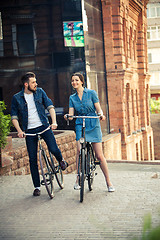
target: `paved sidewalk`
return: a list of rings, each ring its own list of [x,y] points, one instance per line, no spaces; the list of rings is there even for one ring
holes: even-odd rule
[[[65,188],[61,191],[55,183],[55,197],[52,201],[48,197],[44,187],[42,187],[41,197],[33,197],[32,194],[33,189],[30,175],[26,176],[6,176],[0,177],[0,239],[9,240],[14,239],[19,240],[42,239],[53,239],[57,240],[62,239],[76,240],[83,239],[101,239],[99,240],[108,239],[110,240],[115,239],[131,239],[131,236],[135,236],[140,234],[142,228],[144,215],[151,213],[153,225],[156,226],[160,221],[160,165],[137,164],[121,163],[109,163],[110,177],[116,188],[116,192],[112,193],[107,192],[103,175],[98,166],[97,169],[98,174],[95,178],[94,189],[91,193],[86,189],[83,203],[79,203],[79,191],[75,191],[73,187],[75,176],[74,174],[64,175]],[[158,178],[152,178],[157,172]]]

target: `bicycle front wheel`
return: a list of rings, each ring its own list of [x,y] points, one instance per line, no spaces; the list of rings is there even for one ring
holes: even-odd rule
[[[87,164],[88,172],[87,170],[88,176],[88,187],[90,191],[93,189],[93,185],[92,187],[93,183],[95,174],[95,166],[93,152],[91,148],[91,146],[89,146],[87,150]]]
[[[64,188],[63,175],[62,170],[59,163],[56,159],[57,158],[53,158],[52,154],[50,152],[50,158],[51,162],[50,160],[52,170],[55,175],[56,179],[57,182],[60,188],[62,189]]]
[[[80,159],[79,160],[81,161],[80,174],[80,188],[81,186],[80,191],[80,202],[83,202],[84,194],[84,187],[85,173],[85,150],[83,149],[81,149]]]
[[[39,158],[41,170],[41,172],[43,179],[41,182],[41,185],[45,185],[47,191],[50,198],[52,199],[54,197],[53,188],[53,173],[49,163],[48,158],[44,150],[40,150],[39,153]]]

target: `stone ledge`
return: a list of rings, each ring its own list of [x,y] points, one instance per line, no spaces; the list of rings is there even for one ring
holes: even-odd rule
[[[120,163],[124,164],[122,163],[136,164],[152,165],[160,165],[160,160],[155,160],[151,161],[145,160],[146,161],[141,161],[133,160],[135,161],[131,160],[132,161],[128,160],[107,160],[108,163]]]
[[[23,175],[30,174],[29,163],[28,154],[26,148],[24,139],[21,139],[13,137],[12,151],[6,152],[6,159],[11,160],[1,168],[0,169],[0,175]],[[57,143],[60,149],[65,160],[69,163],[69,167],[63,172],[66,173],[70,173],[75,171],[76,169],[76,146],[75,133],[74,131],[64,130],[65,131],[59,130],[54,131],[54,132]],[[108,162],[112,161],[116,162],[117,160],[121,160],[121,134],[119,133],[112,133],[102,137],[102,145],[104,153],[105,156]]]
[[[121,134],[119,133],[113,133],[103,136],[102,141],[102,147],[104,155],[107,160],[108,163],[108,160],[120,160],[122,159],[121,146]]]
[[[13,138],[10,136],[12,140],[12,147],[4,149],[3,151],[2,160],[2,166],[0,169],[0,175],[21,175],[30,174],[29,164],[29,160],[27,151],[25,143],[25,139],[21,139],[16,137],[18,133],[13,133]],[[65,160],[69,163],[69,167],[63,172],[65,173],[69,173],[75,171],[76,167],[75,159],[76,153],[76,147],[75,132],[73,131],[69,131],[55,130],[54,132],[57,143],[57,144],[61,150],[63,156]],[[45,143],[43,143],[43,144],[46,149]],[[6,153],[6,150],[10,150],[8,151]]]

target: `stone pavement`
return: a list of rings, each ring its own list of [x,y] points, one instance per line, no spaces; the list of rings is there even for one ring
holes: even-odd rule
[[[30,175],[20,176],[4,176],[0,177],[0,239],[9,240],[15,239],[18,240],[43,239],[53,239],[57,240],[62,239],[76,240],[87,239],[99,239],[101,240],[106,239],[110,240],[115,239],[121,240],[126,239],[132,239],[132,236],[140,235],[142,228],[144,215],[151,213],[152,217],[153,226],[156,226],[160,221],[160,165],[120,163],[109,163],[110,177],[116,188],[116,192],[112,193],[107,192],[103,175],[98,166],[97,171],[98,175],[95,178],[93,191],[89,192],[86,187],[83,204],[79,202],[79,191],[75,191],[73,187],[75,176],[74,174],[64,175],[65,188],[60,190],[55,182],[55,195],[54,199],[50,200],[44,187],[43,186],[40,197],[32,197],[33,188]],[[151,177],[155,175],[156,179]]]

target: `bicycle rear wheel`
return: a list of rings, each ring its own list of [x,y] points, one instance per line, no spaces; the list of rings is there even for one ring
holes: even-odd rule
[[[85,173],[85,150],[83,149],[81,149],[80,159],[79,160],[81,161],[80,174],[80,188],[81,186],[80,191],[80,202],[83,202],[84,194],[84,187]]]
[[[62,189],[64,188],[63,175],[62,170],[59,163],[56,159],[55,157],[54,159],[51,153],[48,154],[50,154],[50,158],[51,162],[50,160],[52,170],[55,175],[56,179],[57,182],[60,188]]]
[[[88,145],[87,150],[87,165],[88,171],[87,169],[88,177],[88,187],[90,191],[93,189],[93,184],[95,173],[95,167],[96,169],[94,155],[93,150],[91,145]]]
[[[44,150],[40,150],[39,153],[39,158],[41,170],[41,172],[43,179],[41,182],[41,185],[45,185],[47,191],[50,198],[52,199],[54,197],[53,186],[53,173],[49,163],[48,158]],[[44,166],[43,168],[43,164],[44,162]]]

